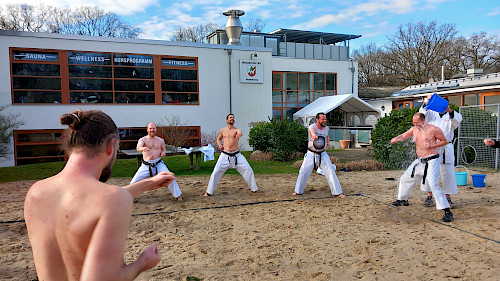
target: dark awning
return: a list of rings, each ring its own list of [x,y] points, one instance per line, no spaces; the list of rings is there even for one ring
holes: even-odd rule
[[[276,30],[268,33],[270,34],[286,36],[286,42],[306,43],[323,44],[333,44],[361,37],[361,35],[357,35],[341,34],[321,32],[284,29],[281,28]]]

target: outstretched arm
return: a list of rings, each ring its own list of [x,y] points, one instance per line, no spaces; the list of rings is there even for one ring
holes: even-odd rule
[[[318,137],[315,132],[313,128],[310,127],[308,130],[309,130],[309,134],[311,135],[311,138],[315,140],[316,139],[318,139]]]
[[[154,176],[155,177],[148,178],[127,186],[124,186],[123,189],[128,190],[134,199],[141,194],[146,191],[153,190],[162,187],[168,187],[175,178],[173,173],[165,172],[161,172]]]
[[[150,149],[146,146],[145,145],[143,138],[139,139],[136,149],[139,152],[141,152],[149,150]]]
[[[412,128],[396,137],[392,138],[390,142],[392,143],[396,143],[404,140],[409,138],[413,136],[413,128],[415,127],[412,127]]]

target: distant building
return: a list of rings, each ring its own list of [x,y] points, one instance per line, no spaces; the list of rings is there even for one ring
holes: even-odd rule
[[[409,86],[401,90],[393,92],[389,97],[372,99],[366,101],[377,108],[384,107],[383,114],[397,109],[419,107],[422,103],[424,98],[430,94],[436,93],[443,97],[448,98],[449,102],[458,106],[495,104],[500,103],[500,73],[495,73],[482,75],[482,70],[478,69],[469,69],[467,77]]]

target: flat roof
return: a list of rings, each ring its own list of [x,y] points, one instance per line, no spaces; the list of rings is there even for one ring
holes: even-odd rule
[[[321,32],[309,31],[286,29],[281,28],[276,30],[268,33],[270,34],[286,36],[286,42],[307,43],[314,43],[318,44],[323,42],[327,44],[333,44],[350,40],[355,39],[361,37],[361,35],[356,35],[342,34]],[[322,42],[319,42],[321,38]]]

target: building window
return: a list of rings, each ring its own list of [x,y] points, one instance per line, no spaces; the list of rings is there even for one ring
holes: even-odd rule
[[[190,58],[183,59],[181,58],[177,58],[163,57],[161,60],[161,81],[162,103],[194,104],[199,104],[199,100],[198,95],[199,91],[198,86],[198,81],[197,60]]]
[[[61,69],[59,59],[61,58],[57,52],[52,52],[24,50],[13,50],[11,54],[12,93],[14,103],[62,103],[61,86]]]
[[[124,103],[141,104],[165,104],[169,103],[186,104],[199,104],[198,69],[196,58],[186,58],[131,54],[106,53],[54,50],[39,50],[11,48],[12,95],[14,104],[31,103],[99,103],[120,104]]]
[[[475,94],[471,94],[473,95],[464,95],[464,106],[473,105],[477,105],[479,104],[477,99],[477,95]]]
[[[301,109],[320,97],[325,96],[337,95],[337,75],[334,73],[318,73],[296,72],[273,72],[272,77],[272,92],[273,116],[278,116],[282,118],[286,117],[292,119],[294,113]]]

